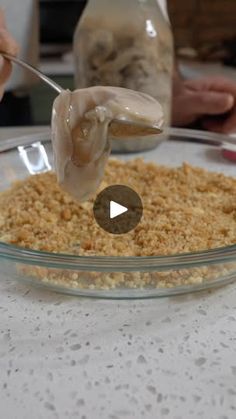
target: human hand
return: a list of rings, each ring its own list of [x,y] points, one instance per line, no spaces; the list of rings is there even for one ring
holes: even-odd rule
[[[5,22],[4,15],[1,9],[0,10],[0,50],[1,52],[5,52],[13,55],[17,55],[18,47],[16,42],[7,30]],[[2,97],[4,90],[4,85],[10,75],[12,66],[10,62],[6,60],[1,56],[0,57],[0,101]]]
[[[215,132],[224,133],[236,132],[236,82],[230,80],[225,77],[217,76],[210,76],[197,79],[184,81],[176,78],[174,79],[172,109],[172,124],[175,126],[186,126],[196,122],[198,122],[202,128]]]

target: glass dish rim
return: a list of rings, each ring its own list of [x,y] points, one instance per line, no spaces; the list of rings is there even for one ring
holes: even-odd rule
[[[134,257],[124,256],[84,256],[56,253],[49,253],[20,247],[0,242],[0,259],[5,259],[29,265],[35,265],[47,267],[85,271],[112,272],[143,272],[161,270],[182,269],[190,267],[229,262],[236,260],[236,243],[233,245],[195,252],[183,253],[161,256],[138,256]],[[228,136],[197,130],[178,128],[167,128],[164,133],[179,138],[179,142],[183,138],[200,139],[204,143],[216,145],[229,138]],[[0,151],[5,151],[13,149],[20,145],[29,145],[39,141],[46,142],[50,141],[50,133],[39,133],[37,134],[29,134],[24,136],[1,141]]]
[[[81,271],[114,272],[142,272],[161,271],[190,268],[236,261],[236,243],[230,246],[217,248],[198,252],[192,252],[177,254],[166,256],[136,256],[132,257],[128,256],[83,256],[58,253],[53,253],[34,250],[21,247],[0,242],[0,259],[5,259],[29,265],[34,265],[59,269],[67,269]]]

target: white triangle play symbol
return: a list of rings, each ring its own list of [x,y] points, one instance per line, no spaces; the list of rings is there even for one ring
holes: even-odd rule
[[[110,219],[112,219],[128,211],[128,208],[125,207],[121,205],[114,201],[110,201]]]

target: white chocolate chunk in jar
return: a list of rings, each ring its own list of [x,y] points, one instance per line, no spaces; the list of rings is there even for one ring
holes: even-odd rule
[[[96,86],[71,92],[67,90],[62,92],[56,99],[53,106],[52,121],[52,140],[55,169],[59,184],[75,198],[82,202],[94,195],[102,180],[106,163],[110,154],[111,147],[108,135],[109,126],[114,119],[120,119],[140,123],[157,127],[161,127],[163,122],[163,113],[160,104],[153,98],[145,94],[118,87],[110,87]],[[138,134],[130,129],[129,126],[116,124],[110,128],[113,136],[125,137]]]

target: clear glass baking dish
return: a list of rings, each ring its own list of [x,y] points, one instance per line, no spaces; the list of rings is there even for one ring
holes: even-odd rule
[[[167,256],[135,257],[79,256],[41,252],[10,245],[0,242],[0,278],[24,281],[53,290],[74,295],[99,298],[122,299],[149,298],[168,296],[202,290],[224,285],[236,279],[236,244],[228,247],[214,249],[200,252]],[[193,165],[205,168],[211,171],[220,172],[233,177],[236,173],[236,167],[235,163],[225,160],[216,144],[225,137],[205,132],[179,129],[170,129],[163,134],[163,138],[169,137],[168,141],[163,141],[158,147],[150,151],[132,154],[116,154],[116,158],[129,159],[140,156],[146,160],[171,166],[177,166],[186,161]],[[52,166],[52,151],[49,135],[43,134],[36,134],[2,141],[0,145],[0,192],[9,187],[12,182],[39,173],[50,170]],[[124,285],[112,289],[100,288],[94,288],[94,284],[102,282],[109,285],[109,281],[115,275],[124,275]],[[142,285],[138,288],[132,288],[132,280],[134,276],[140,278],[140,285],[144,276],[151,278],[155,277],[155,285],[146,287]],[[173,278],[172,286],[164,287],[161,278]],[[69,278],[65,283],[62,278]],[[160,282],[156,281],[160,276]]]

